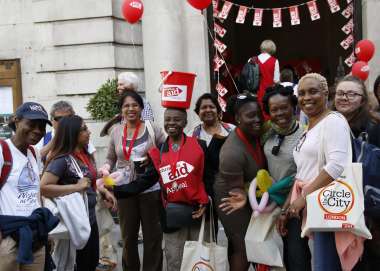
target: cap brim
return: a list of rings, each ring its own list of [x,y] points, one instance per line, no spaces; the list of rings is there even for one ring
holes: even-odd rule
[[[33,120],[40,120],[44,121],[51,126],[52,126],[52,124],[50,120],[44,116],[40,114],[28,114],[28,116],[22,116],[26,119]]]

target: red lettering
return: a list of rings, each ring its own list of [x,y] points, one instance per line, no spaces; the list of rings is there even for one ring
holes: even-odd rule
[[[342,215],[328,214],[324,214],[324,219],[327,220],[339,220],[346,221],[347,219],[346,215]]]

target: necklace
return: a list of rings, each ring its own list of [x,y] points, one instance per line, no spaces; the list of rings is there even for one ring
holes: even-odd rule
[[[180,147],[181,146],[177,143],[172,143],[171,147],[173,151],[174,152],[175,152],[179,151]]]

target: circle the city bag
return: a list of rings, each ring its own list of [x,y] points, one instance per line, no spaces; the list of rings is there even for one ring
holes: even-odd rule
[[[351,137],[341,139],[349,141],[349,148],[347,160],[347,164],[342,174],[336,179],[328,185],[317,190],[307,196],[307,211],[306,222],[301,235],[303,237],[313,232],[334,232],[347,231],[366,239],[371,239],[372,237],[370,232],[366,226],[364,216],[364,200],[362,184],[363,175],[362,170],[362,163],[352,163],[352,156]],[[318,161],[319,171],[321,171],[325,162],[324,152],[325,146],[325,121],[322,125],[320,134],[321,142],[318,157]],[[332,112],[329,114],[335,114],[346,121],[344,117],[337,113]]]
[[[199,235],[198,241],[186,241],[184,247],[182,262],[180,271],[192,271],[196,270],[209,271],[228,271],[228,266],[227,247],[218,246],[216,242],[216,238],[213,215],[212,200],[210,199],[210,239],[210,243],[205,242],[204,238],[205,228],[205,214],[203,215]]]

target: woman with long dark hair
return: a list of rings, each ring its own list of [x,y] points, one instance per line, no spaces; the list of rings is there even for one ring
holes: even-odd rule
[[[252,210],[247,201],[247,194],[246,189],[249,185],[256,175],[259,169],[265,168],[266,163],[260,142],[260,134],[262,122],[262,114],[256,98],[248,94],[240,94],[230,99],[228,106],[233,112],[238,127],[230,134],[223,146],[220,153],[220,158],[219,171],[216,177],[214,187],[216,202],[218,209],[218,214],[227,235],[229,246],[229,263],[231,271],[241,271],[248,270],[249,266],[246,253],[244,240],[251,216]]]
[[[41,194],[46,197],[53,198],[67,195],[76,192],[86,192],[88,200],[89,220],[91,227],[91,233],[88,242],[84,248],[76,251],[76,271],[94,271],[98,263],[99,255],[99,238],[98,229],[95,212],[96,198],[96,184],[97,172],[95,162],[87,151],[90,135],[90,131],[81,117],[74,115],[75,116],[65,117],[61,119],[55,136],[52,143],[52,148],[46,163],[46,167],[43,174],[41,182]],[[110,192],[103,188],[97,189],[109,203],[110,206],[116,207],[116,200]],[[73,158],[85,177],[80,178],[75,166]]]

